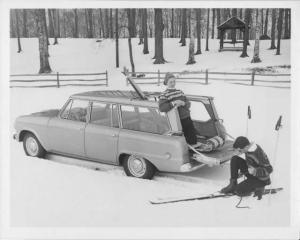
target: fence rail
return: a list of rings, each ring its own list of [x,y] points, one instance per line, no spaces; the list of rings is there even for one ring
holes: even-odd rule
[[[216,71],[209,72],[209,70],[203,71],[179,72],[171,72],[175,74],[178,74],[177,81],[183,83],[195,83],[208,85],[210,81],[220,81],[227,82],[233,84],[237,84],[253,86],[273,87],[280,88],[290,88],[290,74],[282,74],[260,73],[253,70],[252,72],[248,73],[226,72],[214,72]],[[162,72],[159,70],[156,72],[135,72],[134,78],[138,84],[155,84],[159,86],[163,81],[164,75],[168,72]],[[261,85],[261,83],[265,83],[270,85]],[[194,81],[188,81],[192,79]],[[249,84],[244,84],[247,82]],[[132,75],[132,72],[129,73]],[[128,84],[128,80],[126,83]],[[146,81],[151,80],[153,81]]]
[[[35,74],[10,74],[10,87],[13,88],[17,87],[26,88],[36,88],[55,87],[59,88],[65,86],[108,86],[108,72],[107,71],[100,73],[77,73],[73,74],[67,73],[62,73],[56,72],[58,73]],[[36,83],[36,85],[29,84],[31,83]],[[21,86],[20,83],[25,83]],[[68,76],[70,78],[64,78]],[[46,85],[45,83],[51,83]],[[25,79],[29,77],[30,79]],[[31,79],[33,77],[36,79]],[[90,79],[88,78],[93,77]]]

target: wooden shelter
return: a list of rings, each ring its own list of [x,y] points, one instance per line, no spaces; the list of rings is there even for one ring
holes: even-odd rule
[[[245,34],[243,34],[243,40],[237,40],[236,37],[236,30],[238,30],[244,33],[245,33],[245,22],[236,17],[232,17],[221,24],[216,28],[220,31],[220,46],[219,51],[241,51],[242,49],[242,47],[236,47],[235,44],[238,43],[243,43],[245,40]],[[225,33],[227,30],[231,30],[231,40],[229,41],[224,41]],[[231,44],[234,46],[228,47],[224,47],[225,42],[227,44]]]

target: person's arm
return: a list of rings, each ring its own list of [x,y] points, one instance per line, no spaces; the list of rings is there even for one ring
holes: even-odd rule
[[[168,101],[168,99],[163,95],[162,94],[159,98],[159,110],[162,112],[167,112],[171,110],[174,106],[174,104],[172,102]]]

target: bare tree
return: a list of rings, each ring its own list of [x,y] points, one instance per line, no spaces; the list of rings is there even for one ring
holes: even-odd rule
[[[134,35],[133,24],[134,26],[133,9],[126,9],[128,18],[128,28],[129,34],[128,38],[129,54],[131,66],[132,71],[132,75],[135,76],[135,67],[133,58],[132,45],[131,39]]]
[[[149,53],[148,46],[148,40],[147,23],[147,9],[143,9],[142,20],[142,26],[144,41],[143,54],[147,54]]]
[[[188,60],[186,64],[189,65],[196,63],[194,55],[195,55],[195,33],[194,28],[195,30],[194,24],[194,20],[192,25],[191,23],[190,34],[189,51],[189,55]]]
[[[20,10],[16,9],[15,10],[16,26],[17,39],[18,45],[18,51],[16,52],[20,53],[22,51],[20,37],[19,21],[19,13],[18,11]]]
[[[138,9],[138,27],[139,37],[139,41],[138,45],[144,44],[143,43],[143,32],[142,23],[142,19],[143,9]]]
[[[275,42],[275,33],[276,17],[276,10],[274,7],[272,10],[272,19],[271,34],[271,45],[269,49],[276,49]]]
[[[261,12],[261,35],[263,35],[264,29],[263,30],[264,22],[264,10],[262,7]]]
[[[209,51],[209,45],[208,47],[209,43],[209,22],[210,14],[210,10],[208,7],[207,12],[207,22],[206,37],[206,46],[205,51]]]
[[[49,37],[53,38],[54,36],[54,32],[53,19],[51,11],[51,9],[48,9],[47,13],[48,13],[49,30]]]
[[[37,24],[37,28],[39,43],[40,66],[39,74],[40,73],[48,73],[52,71],[50,67],[48,59],[49,57],[47,39],[46,31],[47,33],[47,31],[45,27],[46,26],[45,19],[45,10],[43,9],[35,9],[34,11]]]
[[[215,26],[215,9],[212,9],[212,29],[211,36],[213,40],[214,38],[215,30],[214,32]]]
[[[105,25],[105,38],[109,38],[109,22],[108,9],[106,9],[104,10],[105,16],[105,21],[104,19]]]
[[[221,23],[221,12],[219,8],[217,10],[217,25],[218,27]],[[217,34],[217,38],[220,39],[220,32],[218,29]]]
[[[237,42],[236,41],[236,29],[232,29],[231,32],[231,38],[233,43]],[[232,10],[232,17],[237,17],[237,10],[238,9],[234,8]]]
[[[180,46],[186,46],[187,29],[187,17],[186,12],[187,10],[185,9],[180,10],[182,11],[181,27],[181,38],[179,43],[183,44]]]
[[[100,24],[99,25],[101,26],[99,32],[100,32],[100,36],[105,37],[105,30],[103,20],[102,11],[103,10],[99,9],[99,20]],[[102,36],[101,33],[101,29],[102,31]]]
[[[93,34],[93,9],[87,9],[87,18],[88,22],[87,25],[88,33],[87,37],[89,38],[93,38],[94,37]]]
[[[259,42],[260,28],[260,24],[258,20],[259,12],[258,8],[257,10],[256,8],[256,28],[255,26],[256,30],[255,38],[254,53],[253,58],[251,62],[252,63],[262,62],[261,61],[261,60],[259,56]]]
[[[196,54],[200,54],[202,53],[201,50],[201,9],[195,9],[196,13],[196,25],[197,41],[197,50],[195,54],[198,55]]]
[[[243,17],[243,10],[241,7],[239,14],[240,12],[239,17],[241,20]],[[242,39],[243,38],[242,34],[244,33],[240,30],[239,33],[239,39]]]
[[[163,32],[164,28],[162,14],[162,9],[155,9],[155,31],[155,54],[154,58],[155,58],[154,64],[163,64],[166,62],[163,56]]]
[[[251,9],[247,8],[246,7],[245,14],[245,30],[244,34],[243,49],[242,53],[240,57],[248,57],[247,50],[248,43],[249,37],[249,24],[251,17]]]
[[[115,11],[115,29],[116,45],[116,68],[119,68],[119,34],[118,30],[119,32],[118,17],[118,8],[116,8]]]
[[[282,9],[279,9],[279,14],[277,26],[277,32],[278,30],[277,39],[277,48],[276,55],[280,55],[280,45],[282,32],[283,16],[284,9],[280,8]]]
[[[264,26],[264,34],[262,35],[267,36],[268,30],[268,21],[269,13],[269,9],[266,9],[266,12]]]
[[[113,33],[113,22],[112,9],[110,9],[110,36],[112,39],[114,34]]]
[[[284,10],[284,34],[283,39],[288,39],[290,38],[289,33],[289,9],[287,8],[285,9]]]
[[[171,38],[174,38],[174,10],[172,7],[171,12]]]
[[[74,10],[74,38],[78,38],[79,37],[78,34],[78,15],[76,7]]]
[[[27,9],[23,9],[22,13],[23,11],[23,37],[28,37],[27,24]]]

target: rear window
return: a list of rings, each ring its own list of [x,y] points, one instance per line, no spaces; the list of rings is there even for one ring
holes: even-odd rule
[[[123,128],[125,129],[145,132],[157,134],[163,134],[169,131],[170,129],[167,117],[165,113],[161,113],[158,109],[145,107],[123,105],[121,108],[122,120]]]

